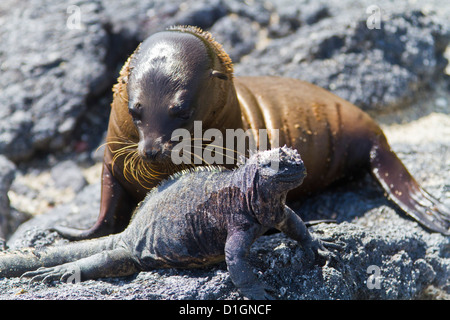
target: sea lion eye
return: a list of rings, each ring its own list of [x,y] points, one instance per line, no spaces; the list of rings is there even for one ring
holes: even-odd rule
[[[133,119],[133,121],[139,121],[141,118],[141,110],[142,108],[140,103],[136,103],[131,107],[129,107],[129,112]]]
[[[223,80],[228,80],[228,76],[226,74],[216,70],[212,70],[210,74],[212,76],[210,77],[215,77],[220,79]]]
[[[169,109],[169,114],[173,117],[179,118],[183,120],[188,120],[191,116],[192,113],[190,108],[189,107],[185,105],[180,105],[182,106],[171,106]]]

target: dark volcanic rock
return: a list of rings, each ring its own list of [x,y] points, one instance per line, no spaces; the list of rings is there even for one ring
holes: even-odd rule
[[[341,15],[327,17],[312,25],[305,25],[291,35],[270,41],[267,46],[250,54],[236,69],[237,75],[278,75],[296,78],[314,83],[331,91],[362,108],[368,110],[380,110],[405,104],[417,97],[417,93],[431,85],[435,79],[443,76],[447,61],[443,54],[450,40],[450,32],[446,25],[420,11],[411,11],[392,14],[383,17],[381,29],[368,29],[366,23],[367,16],[361,15],[352,16],[353,11]]]
[[[450,237],[428,232],[386,200],[380,187],[367,175],[353,181],[339,184],[295,207],[296,211],[306,220],[335,218],[338,224],[324,224],[312,227],[313,233],[345,244],[345,250],[340,254],[341,260],[322,267],[317,265],[311,266],[304,262],[304,251],[293,241],[280,233],[260,238],[251,248],[251,262],[255,272],[262,281],[275,289],[275,296],[280,299],[401,299],[448,298],[450,293]],[[158,270],[143,272],[131,277],[113,279],[111,278],[74,284],[56,283],[47,285],[41,284],[27,284],[26,280],[10,279],[0,279],[0,299],[215,299],[232,299],[241,298],[231,282],[225,263],[216,266],[193,270]],[[59,206],[22,224],[8,242],[10,249],[31,246],[58,245],[67,242],[46,229],[56,224],[87,228],[95,222],[98,213],[99,197],[99,183],[86,187],[71,203]],[[413,174],[425,182],[424,186],[439,198],[445,200],[446,190],[439,181],[439,176],[448,182],[449,145],[417,143],[413,146],[409,144],[393,144]],[[14,296],[26,284],[27,292]],[[439,153],[443,157],[435,158]]]
[[[51,175],[57,187],[62,189],[67,188],[71,188],[73,191],[78,192],[82,190],[87,184],[87,182],[78,166],[75,162],[70,160],[66,160],[58,164],[51,169]]]
[[[411,121],[412,128],[400,135],[407,140],[394,141],[393,148],[420,183],[437,198],[449,205],[449,123],[448,68],[444,53],[448,55],[450,8],[446,1],[432,0],[426,4],[397,1],[376,1],[381,14],[381,29],[369,29],[367,9],[374,1],[240,0],[134,0],[126,2],[115,0],[74,1],[38,0],[21,1],[3,0],[0,4],[0,91],[0,237],[7,237],[10,249],[28,246],[58,245],[67,242],[47,228],[58,224],[87,228],[96,221],[100,202],[100,181],[87,185],[77,165],[85,152],[85,160],[98,161],[90,157],[104,135],[111,99],[111,88],[122,64],[140,42],[153,33],[175,24],[193,24],[212,31],[234,60],[236,75],[273,75],[294,77],[315,83],[374,113],[388,111],[399,106],[407,106],[395,116],[398,122],[408,122],[437,111],[427,127]],[[282,299],[450,299],[450,238],[428,232],[402,213],[385,199],[379,186],[367,175],[336,186],[293,207],[305,220],[327,218],[336,219],[338,223],[313,227],[314,232],[347,244],[340,262],[321,267],[304,265],[303,250],[281,233],[263,237],[252,246],[251,260],[255,272],[262,281],[275,288],[275,297]],[[143,272],[131,277],[76,283],[30,284],[17,278],[0,280],[0,299],[241,299],[231,282],[223,262],[215,267],[193,270],[158,270]],[[24,219],[11,205],[7,196],[16,168],[6,157],[18,163],[17,167],[48,173],[62,190],[68,187],[78,194],[75,198],[23,223],[9,237],[12,228]],[[48,190],[30,189],[18,182],[12,191],[34,200],[45,197]],[[441,83],[448,93],[439,93],[437,101],[422,101],[413,110],[408,106],[423,93],[434,94]],[[35,163],[37,154],[54,159],[44,168]],[[0,240],[0,250],[6,249],[4,241]],[[55,159],[72,160],[55,164]]]
[[[218,42],[222,45],[225,51],[227,52],[234,63],[238,63],[243,55],[248,54],[254,50],[258,41],[259,35],[259,30],[258,25],[248,18],[237,16],[226,16],[216,22],[210,31]]]
[[[335,2],[281,1],[254,1],[250,2],[215,0],[189,1],[132,1],[126,5],[119,1],[82,1],[70,2],[31,0],[25,3],[8,0],[0,3],[1,79],[2,94],[0,98],[0,152],[16,162],[28,159],[38,151],[52,152],[66,148],[66,152],[75,147],[76,139],[82,140],[94,148],[101,130],[105,130],[111,96],[110,89],[121,65],[139,42],[155,32],[175,24],[192,24],[212,31],[223,44],[235,61],[237,75],[273,74],[304,79],[326,88],[365,109],[384,109],[402,104],[415,97],[419,91],[433,86],[435,78],[441,76],[448,61],[442,56],[450,37],[445,12],[442,18],[403,6],[398,9],[390,3],[379,3],[382,10],[381,29],[368,29],[366,23],[368,16],[365,5],[352,6]],[[97,126],[93,118],[100,118],[104,126]],[[243,63],[238,63],[244,57]]]
[[[2,75],[0,82],[2,89],[0,119],[0,152],[15,160],[23,159],[32,155],[36,149],[52,150],[61,149],[68,140],[80,116],[87,109],[87,99],[100,94],[110,86],[111,75],[107,71],[103,62],[108,52],[107,34],[102,26],[99,2],[77,2],[80,13],[80,20],[70,20],[71,14],[66,13],[69,7],[68,3],[35,1],[4,3],[0,4],[1,17],[0,40],[2,44],[0,51]]]
[[[14,164],[5,157],[0,154],[0,238],[6,239],[5,238],[13,230],[10,230],[10,223],[11,215],[10,202],[7,194],[14,178],[16,168]]]

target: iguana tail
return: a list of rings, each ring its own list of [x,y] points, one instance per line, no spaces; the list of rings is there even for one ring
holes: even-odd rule
[[[65,245],[53,246],[42,248],[29,248],[11,251],[0,252],[0,278],[5,277],[17,277],[28,271],[32,271],[42,267],[49,267],[63,264],[69,262],[75,261],[95,254],[107,250],[113,249],[116,242],[117,235],[70,243]]]

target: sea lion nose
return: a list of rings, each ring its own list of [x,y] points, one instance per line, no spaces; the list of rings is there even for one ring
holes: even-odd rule
[[[160,152],[160,150],[154,149],[149,149],[151,150],[146,150],[145,155],[148,160],[152,160],[152,161],[156,160],[156,158]]]
[[[153,139],[148,137],[145,139],[141,139],[138,146],[138,151],[141,157],[145,160],[152,161],[157,161],[160,156],[163,152],[163,145],[161,142],[161,138],[159,138]]]

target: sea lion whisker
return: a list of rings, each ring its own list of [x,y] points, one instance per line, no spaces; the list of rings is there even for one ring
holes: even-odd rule
[[[121,140],[123,142],[136,143],[136,141],[129,138],[130,137],[120,136],[115,136],[114,139],[108,138],[106,138],[111,140],[109,141],[119,141]]]
[[[131,145],[123,147],[114,151],[114,153],[123,152],[133,152],[137,150],[137,144],[133,144],[135,145]]]
[[[187,150],[183,150],[186,154],[187,152],[187,156],[193,156],[203,162],[207,164],[208,165],[212,165],[202,157],[198,155],[194,152],[189,151]]]
[[[245,154],[235,149],[224,147],[226,146],[220,145],[216,145],[212,143],[216,141],[212,139],[196,138],[192,138],[191,141],[199,141],[206,142],[201,144],[204,146],[210,146],[233,152],[239,154],[237,155],[241,155],[245,156]]]
[[[118,158],[124,156],[125,154],[136,153],[136,150],[128,150],[124,149],[123,151],[122,149],[115,152],[114,151],[114,155],[112,159],[112,163],[111,165],[113,170],[115,162],[116,162]],[[124,159],[124,167],[126,166],[126,162]]]
[[[129,168],[131,176],[132,176],[134,180],[138,182],[139,185],[145,188],[147,187],[143,184],[143,183],[140,178],[141,178],[140,172],[138,168],[139,158],[140,157],[135,157],[133,156],[130,160],[130,168]]]
[[[128,158],[129,167],[128,169],[130,173],[135,180],[139,182],[139,176],[138,171],[140,158],[138,154],[137,153],[133,153],[129,159]]]
[[[138,171],[139,173],[139,177],[146,183],[150,183],[154,181],[154,180],[158,178],[159,177],[152,176],[145,172],[146,171],[141,168],[143,167],[139,167]],[[149,187],[145,185],[145,186],[141,184],[144,188],[149,189],[151,188]]]
[[[158,175],[154,175],[150,169],[152,168],[146,164],[141,158],[140,158],[136,160],[137,164],[137,170],[140,176],[142,176],[145,180],[145,178],[150,179],[158,177],[156,176]],[[148,180],[147,182],[149,182]]]
[[[146,187],[143,182],[139,179],[143,177],[139,174],[140,172],[140,170],[135,168],[135,166],[139,164],[139,158],[135,157],[134,156],[132,164],[133,166],[133,173],[132,173],[134,178],[139,184],[139,185],[145,189],[146,189]],[[145,182],[145,179],[144,180]]]
[[[140,182],[139,177],[140,176],[138,170],[138,165],[140,157],[136,156],[136,154],[133,154],[130,159],[130,167],[131,173],[133,177],[136,181]]]
[[[164,173],[153,173],[151,172],[155,170],[152,167],[141,158],[137,158],[137,170],[139,174],[139,178],[140,176],[145,182],[149,184],[154,183],[155,180],[160,180],[159,176],[163,174]],[[144,188],[149,189],[151,189],[151,187],[141,184]]]
[[[101,145],[99,146],[101,147],[105,145],[114,144],[135,144],[135,142],[129,141],[120,141],[115,140],[111,141],[108,141],[104,143]]]
[[[152,172],[156,174],[157,175],[163,175],[166,173],[158,171],[153,167],[147,163],[143,161],[143,163],[147,170]]]
[[[229,155],[223,152],[217,151],[219,150],[214,150],[215,153],[217,153],[222,156],[228,159],[235,161],[237,161],[237,159],[236,158]],[[192,146],[195,148],[199,148],[203,150],[205,150],[205,147],[201,146]],[[208,146],[210,145],[206,145],[206,147]]]
[[[105,146],[109,146],[108,147],[111,152],[115,152],[111,149],[110,145],[113,144],[127,144],[127,142],[110,141],[108,142],[103,143],[96,148],[95,152],[96,152],[100,151],[98,150]]]
[[[113,156],[111,164],[111,170],[113,173],[114,175],[114,168],[116,160],[122,155],[122,151],[121,153],[117,153]]]
[[[124,165],[123,171],[124,177],[128,180],[126,181],[132,182],[132,179],[129,178],[130,176],[136,180],[134,173],[134,165],[132,161],[132,160],[137,154],[137,152],[129,152],[125,157],[123,161]],[[131,156],[131,160],[130,158]]]
[[[105,145],[106,145],[111,153],[115,154],[125,149],[132,149],[137,148],[138,144],[133,142],[125,142],[111,141],[105,143],[98,147],[100,148]],[[114,144],[126,144],[127,146],[119,148],[120,149],[114,150],[110,146]]]
[[[112,167],[112,172],[114,172],[114,165],[118,158],[130,153],[136,153],[136,150],[137,144],[133,142],[126,146],[116,150],[112,150],[109,146],[110,151],[113,155],[111,167]],[[116,141],[111,141],[107,143],[109,144],[116,143]],[[126,162],[124,159],[124,170],[126,167]],[[121,142],[117,142],[120,144],[126,144],[128,143]]]
[[[208,144],[203,144],[203,146],[210,146],[214,147],[219,148],[225,151],[230,151],[240,156],[242,156],[246,157],[246,154],[234,149],[225,147],[220,145]]]

